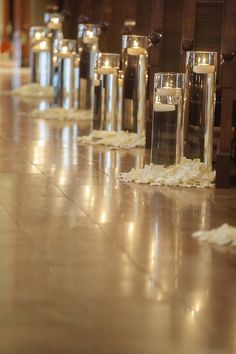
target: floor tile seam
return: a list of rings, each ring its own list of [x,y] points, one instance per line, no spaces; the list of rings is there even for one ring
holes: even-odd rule
[[[24,236],[25,238],[26,236],[27,242],[28,240],[31,245],[34,245],[33,241],[31,239],[27,234],[21,227],[19,224],[19,223],[13,216],[8,209],[2,202],[0,199],[0,204],[3,208],[14,224],[17,226],[19,232],[20,231]]]
[[[124,249],[121,245],[108,235],[108,233],[102,228],[101,224],[94,220],[89,213],[88,213],[76,202],[71,198],[64,193],[60,188],[60,187],[56,185],[57,188],[74,204],[79,207],[79,210],[83,212],[91,221],[94,225],[98,227],[100,231],[104,234],[109,241],[110,243],[114,244],[121,253],[126,255],[126,256],[134,267],[140,271],[141,273],[146,274],[151,278],[151,275],[149,271],[144,267],[143,267],[136,262],[129,254],[127,250]]]

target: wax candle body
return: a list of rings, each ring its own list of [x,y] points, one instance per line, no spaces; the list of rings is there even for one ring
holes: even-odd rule
[[[197,65],[194,65],[193,70],[194,73],[201,74],[207,74],[214,73],[215,69],[215,65],[201,64]]]
[[[155,102],[154,105],[153,110],[154,108],[154,112],[168,112],[175,111],[175,105],[171,104],[163,104],[159,102]]]
[[[181,92],[181,89],[169,87],[165,87],[157,89],[157,94],[160,96],[179,96]]]
[[[97,73],[102,75],[106,75],[115,73],[116,69],[111,67],[112,66],[103,66],[97,69]]]
[[[133,47],[131,48],[127,48],[127,52],[128,54],[133,56],[144,55],[146,51],[145,48],[137,47]]]

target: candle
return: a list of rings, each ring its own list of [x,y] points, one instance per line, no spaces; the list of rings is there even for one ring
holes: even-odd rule
[[[168,112],[175,111],[175,105],[171,104],[163,104],[159,102],[155,102],[154,106],[153,108],[155,112]]]
[[[157,94],[160,96],[179,96],[181,92],[181,89],[177,88],[169,87],[163,87],[158,89],[157,90]]]
[[[94,36],[93,32],[91,31],[87,31],[84,36],[83,38],[83,42],[86,44],[91,44],[96,43],[98,39],[97,40],[97,36]]]
[[[40,52],[49,51],[49,47],[47,41],[43,41],[39,42],[36,46],[35,44],[32,49],[33,51],[33,52],[37,53],[35,52]]]
[[[146,51],[145,48],[142,48],[138,46],[138,42],[135,40],[134,39],[134,43],[133,47],[129,48],[127,48],[127,53],[132,56],[142,55],[145,54]]]
[[[194,73],[201,74],[207,74],[214,73],[215,69],[215,65],[210,65],[202,63],[203,64],[194,65],[193,70]]]
[[[116,69],[111,67],[112,66],[103,66],[97,69],[97,73],[102,75],[106,75],[115,73]]]
[[[110,66],[110,64],[109,60],[106,59],[104,65],[103,65],[97,69],[97,73],[101,75],[105,75],[112,74],[116,72],[116,69]]]
[[[94,86],[96,87],[100,86],[100,80],[98,79],[94,79]]]

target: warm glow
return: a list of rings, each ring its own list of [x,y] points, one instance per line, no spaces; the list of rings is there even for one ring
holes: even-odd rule
[[[105,61],[105,66],[108,67],[109,65],[109,60],[107,58]]]
[[[55,23],[53,24],[58,24],[59,22],[59,18],[57,17],[52,17],[51,20],[51,22]]]
[[[136,40],[134,40],[134,48],[138,48],[138,41]]]
[[[42,38],[41,37],[41,33],[40,32],[36,32],[35,34],[35,38],[38,39]]]
[[[43,50],[47,48],[47,42],[46,41],[42,41],[42,43],[41,41],[39,45],[40,49],[42,49]]]
[[[89,38],[92,38],[93,36],[93,32],[91,31],[87,31],[87,33],[86,33]]]
[[[61,49],[61,50],[63,53],[67,53],[68,51],[68,47],[67,46],[63,46]]]

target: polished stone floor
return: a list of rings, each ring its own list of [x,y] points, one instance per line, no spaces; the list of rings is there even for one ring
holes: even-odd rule
[[[77,137],[89,131],[91,123],[85,122],[68,124],[32,119],[30,112],[41,103],[34,100],[22,100],[2,94],[7,90],[27,82],[27,72],[5,68],[0,70],[0,309],[0,354],[210,354],[232,354],[236,352],[236,249],[227,247],[221,248],[200,243],[191,237],[192,231],[215,227],[227,222],[236,226],[236,190],[190,190],[175,188],[145,186],[121,183],[116,177],[120,171],[127,171],[134,166],[140,166],[148,160],[148,153],[141,149],[129,151],[116,151],[97,146],[77,146]]]

